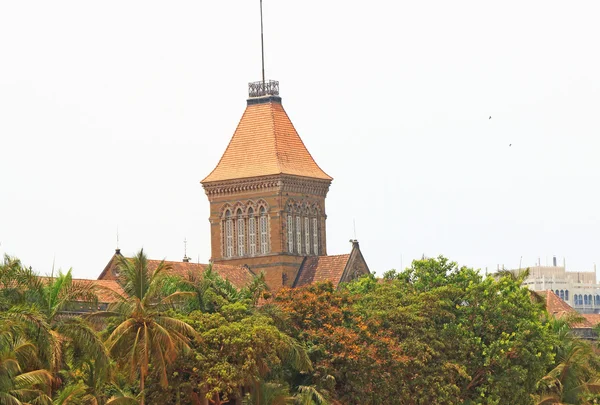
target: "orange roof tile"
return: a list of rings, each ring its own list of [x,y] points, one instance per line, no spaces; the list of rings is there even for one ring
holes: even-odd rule
[[[73,283],[86,285],[93,284],[96,288],[95,292],[98,297],[98,301],[104,303],[110,303],[117,302],[117,298],[115,294],[124,296],[124,292],[123,290],[116,280],[101,280],[79,279],[72,279]],[[48,283],[51,279],[51,277],[43,276],[39,277]]]
[[[241,266],[236,266],[221,264],[213,264],[213,270],[223,278],[230,281],[236,288],[242,288],[247,285],[252,281],[253,275],[248,268]],[[167,273],[185,277],[190,273],[198,275],[205,271],[205,269],[210,265],[188,262],[179,262],[165,261],[165,264],[171,266],[171,270]],[[149,270],[154,271],[161,261],[159,260],[148,260],[148,266]]]
[[[263,103],[248,105],[228,146],[216,167],[201,183],[280,174],[286,174],[328,180],[333,180],[316,163],[303,143],[280,102],[272,101]]]
[[[541,291],[536,293],[540,295],[545,298],[546,309],[548,313],[558,319],[568,315],[572,315],[581,316],[578,312],[562,299],[551,290]],[[570,326],[572,327],[579,328],[589,328],[593,325],[586,319],[581,322],[576,323]]]
[[[342,277],[351,254],[342,254],[344,255],[322,256],[310,256],[306,257],[299,271],[298,278],[294,284],[294,287],[299,287],[313,283],[330,281],[337,287]]]
[[[247,267],[241,266],[235,266],[223,264],[213,264],[213,270],[217,273],[224,279],[228,280],[237,288],[242,288],[250,283],[254,275]],[[178,275],[185,278],[189,273],[200,274],[208,267],[208,264],[203,264],[188,262],[165,261],[165,263],[171,267],[170,274]],[[117,254],[113,255],[108,263],[99,276],[97,280],[114,280],[115,276],[113,272],[117,265]],[[162,260],[154,260],[150,259],[148,262],[148,267],[150,271],[154,271]]]
[[[589,322],[592,327],[594,327],[599,324],[600,324],[600,314],[583,314],[582,316]]]

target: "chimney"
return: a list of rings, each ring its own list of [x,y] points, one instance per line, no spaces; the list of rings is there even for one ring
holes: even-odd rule
[[[183,262],[187,263],[190,262],[190,258],[186,256],[184,256],[183,261]]]
[[[120,248],[116,248],[115,251],[115,255],[121,255],[121,251]]]

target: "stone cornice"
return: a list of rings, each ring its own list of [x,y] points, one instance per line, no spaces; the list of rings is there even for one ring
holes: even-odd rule
[[[256,177],[213,182],[206,182],[202,183],[208,198],[232,195],[248,192],[279,191],[277,192],[293,192],[305,194],[316,195],[326,197],[331,181],[326,180],[279,174],[281,175],[277,175]]]

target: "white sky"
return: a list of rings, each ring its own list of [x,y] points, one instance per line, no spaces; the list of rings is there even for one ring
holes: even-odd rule
[[[361,247],[371,269],[381,273],[423,255],[443,254],[459,263],[492,270],[498,263],[513,267],[551,260],[553,254],[566,257],[568,270],[590,270],[599,257],[600,142],[600,1],[320,1],[264,0],[267,78],[280,80],[284,106],[316,162],[334,179],[327,201],[329,254],[348,253],[354,220]],[[217,164],[245,108],[247,82],[260,79],[258,0],[202,1],[4,1],[0,3],[0,252],[17,256],[40,272],[49,273],[55,255],[56,267],[73,268],[76,276],[96,278],[113,253],[118,226],[122,251],[129,255],[143,246],[152,258],[182,259],[184,238],[188,239],[188,256],[206,263],[210,255],[208,201],[199,182]]]

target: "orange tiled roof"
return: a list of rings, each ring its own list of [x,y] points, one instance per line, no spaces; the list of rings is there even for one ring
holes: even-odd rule
[[[543,291],[537,293],[545,298],[546,308],[547,312],[552,315],[556,318],[561,318],[568,315],[572,315],[581,316],[580,314],[551,290]],[[579,328],[589,328],[593,325],[585,318],[582,322],[571,325],[572,327]]]
[[[82,284],[87,285],[92,284],[97,287],[95,292],[98,297],[98,301],[104,303],[110,303],[117,302],[117,297],[114,295],[116,294],[124,296],[124,292],[120,285],[118,284],[116,280],[101,280],[79,279],[72,279],[73,283],[78,284]],[[47,282],[52,278],[45,276],[40,276],[40,278]]]
[[[344,255],[322,256],[307,256],[302,265],[298,278],[294,284],[294,287],[299,287],[313,283],[330,281],[337,287],[342,277],[351,254],[342,254]]]
[[[592,327],[596,326],[596,325],[600,324],[600,314],[583,314],[582,316],[589,322]]]
[[[333,180],[316,163],[303,143],[280,102],[270,100],[270,102],[248,105],[228,146],[216,167],[201,183],[279,174],[286,174],[328,180]]]
[[[248,268],[240,266],[236,266],[221,264],[213,264],[213,270],[223,278],[230,281],[236,288],[241,288],[247,285],[252,281],[253,275]],[[188,273],[192,273],[198,275],[205,271],[205,269],[210,265],[188,262],[179,262],[165,261],[165,264],[171,266],[169,273],[183,277],[187,277]],[[159,260],[148,260],[148,266],[149,270],[154,271],[161,261]]]

